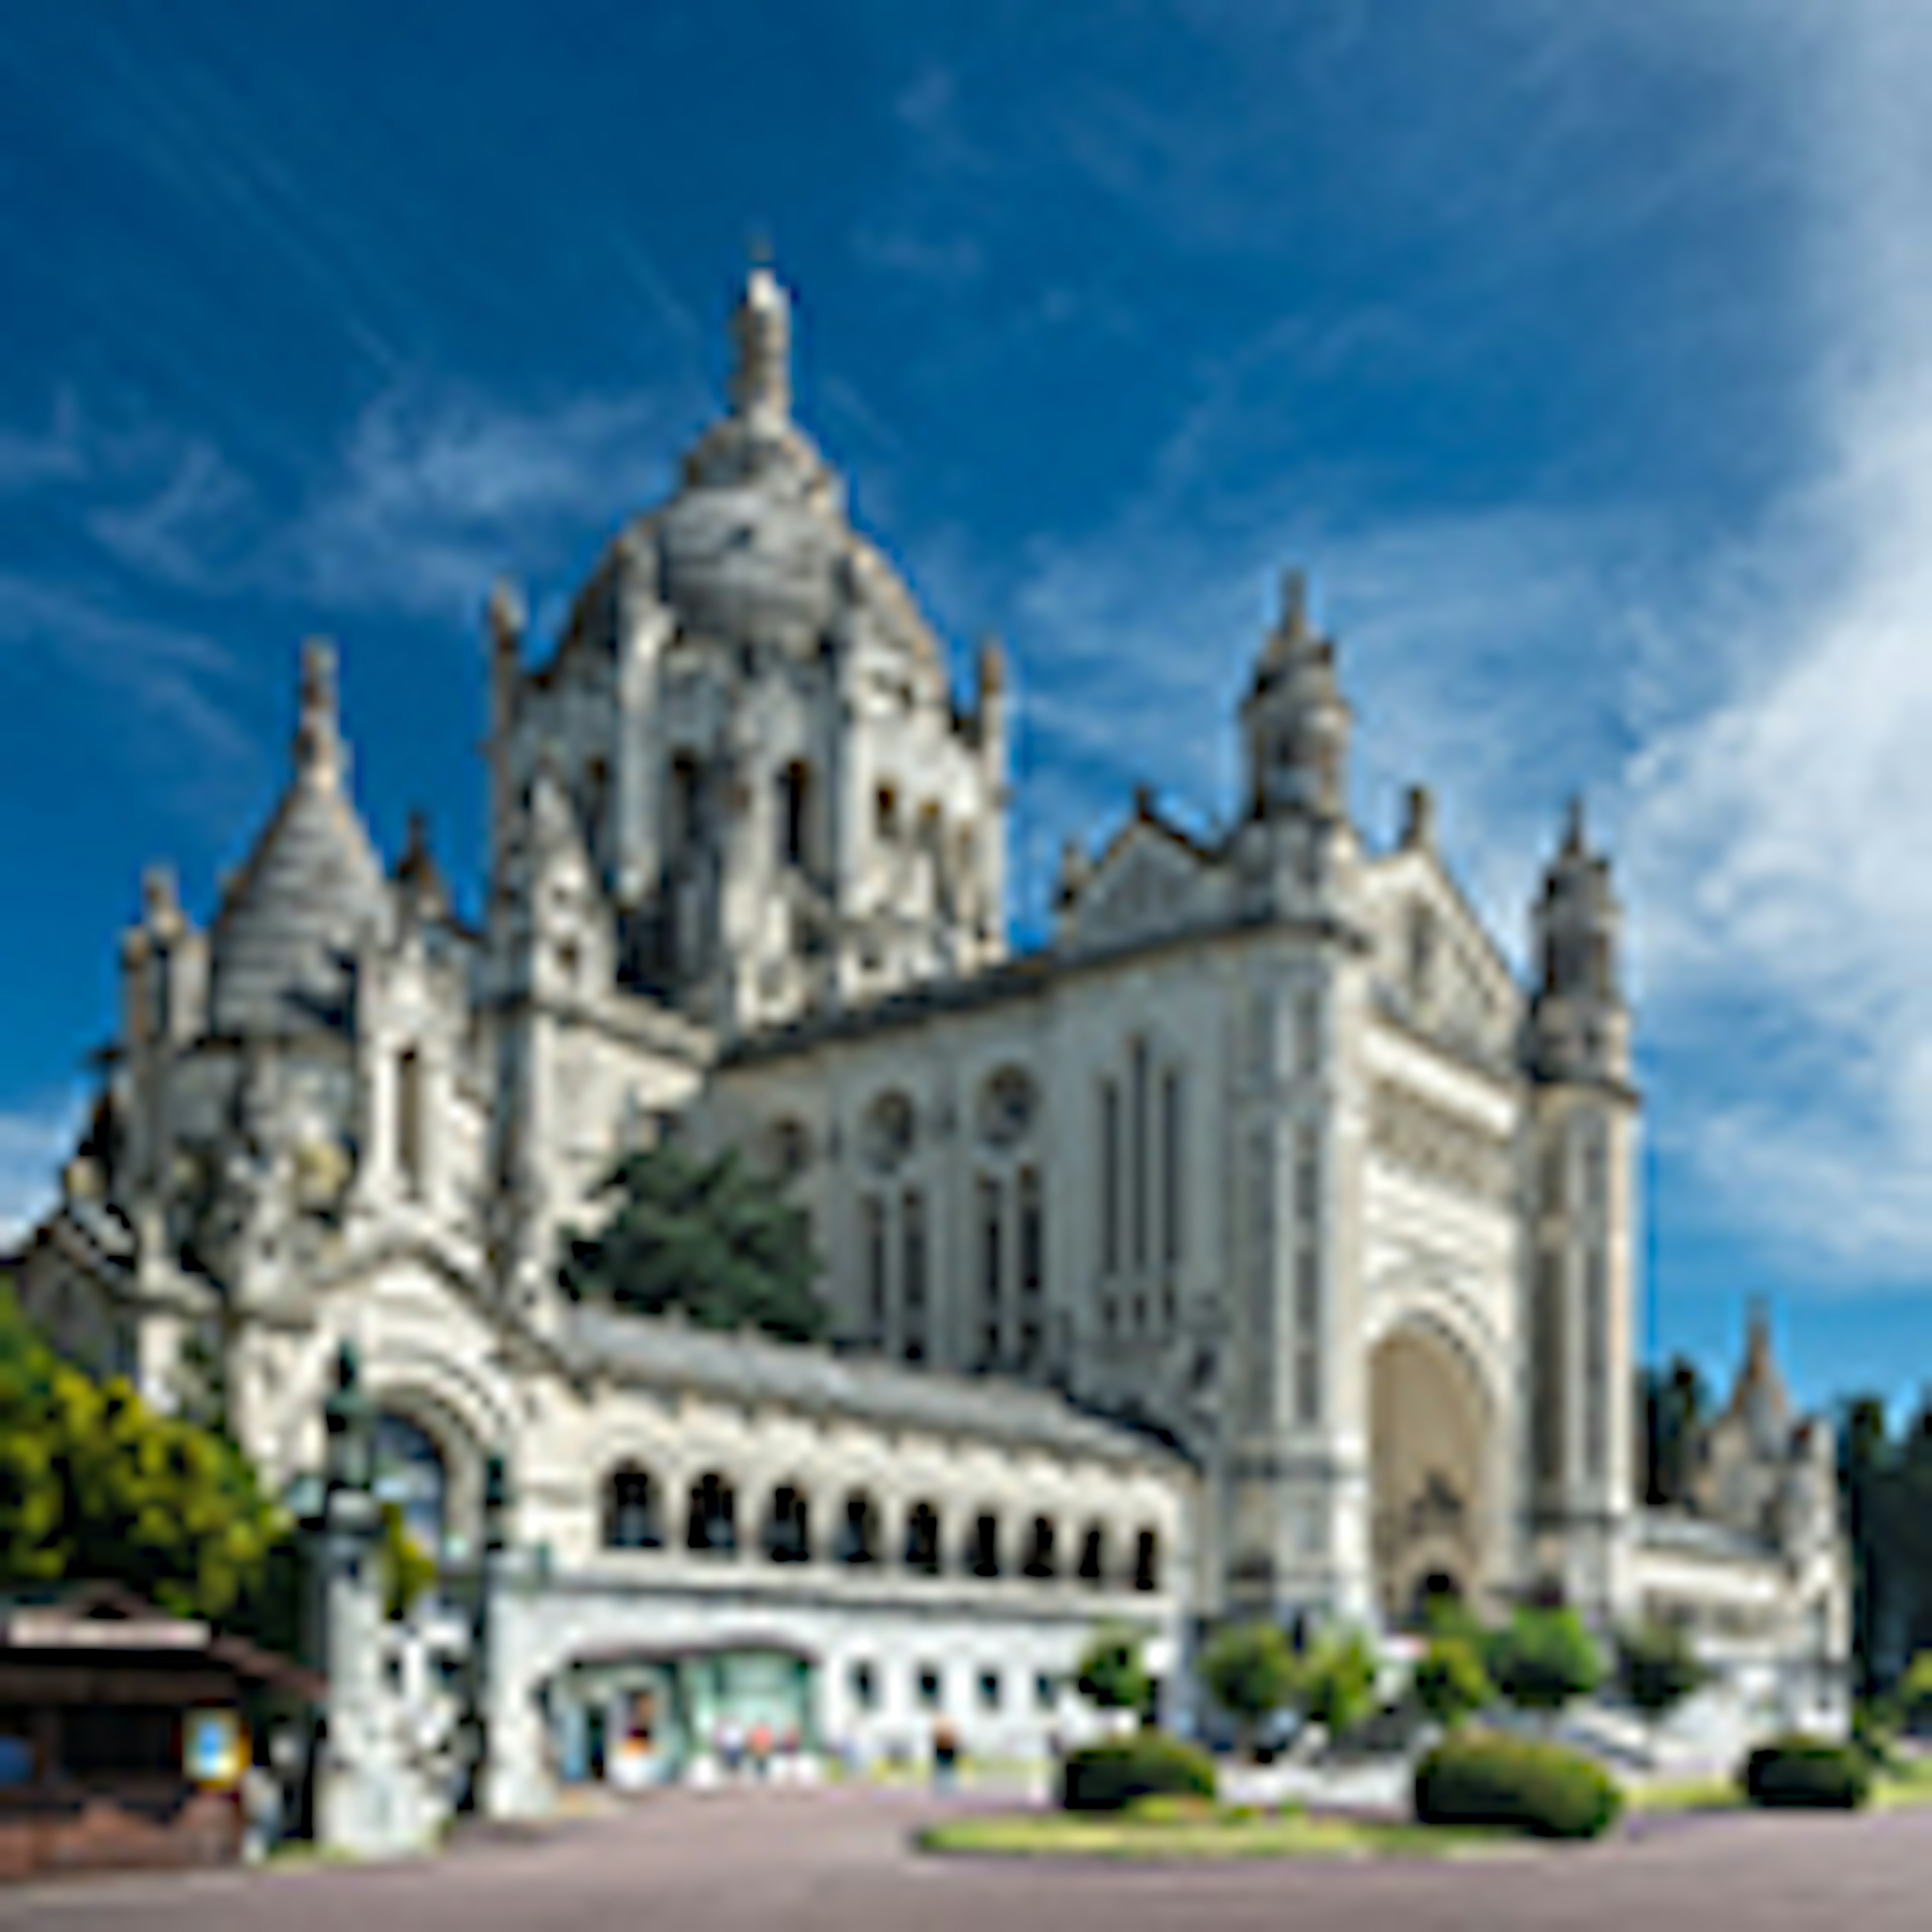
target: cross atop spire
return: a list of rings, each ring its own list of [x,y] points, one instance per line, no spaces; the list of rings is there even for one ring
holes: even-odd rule
[[[730,387],[734,412],[758,428],[778,428],[788,422],[790,412],[790,302],[767,262],[758,259],[755,254],[742,295],[734,312],[732,326],[737,358]]]

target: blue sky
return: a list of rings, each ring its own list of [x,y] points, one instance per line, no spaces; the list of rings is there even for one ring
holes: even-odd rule
[[[502,573],[550,620],[616,524],[656,496],[721,391],[724,316],[755,235],[798,296],[800,409],[958,651],[996,630],[1013,652],[1024,719],[1014,917],[1033,932],[1060,838],[1100,834],[1138,781],[1203,821],[1231,802],[1233,702],[1287,565],[1306,565],[1358,711],[1357,804],[1380,841],[1411,778],[1434,782],[1454,866],[1513,952],[1565,794],[1585,788],[1629,899],[1648,1120],[1648,1319],[1727,1380],[1748,1294],[1767,1295],[1801,1396],[1932,1381],[1932,16],[1881,3],[1480,4],[874,4],[215,7],[10,7],[0,47],[0,1224],[38,1209],[113,1016],[113,949],[148,860],[171,857],[200,916],[268,809],[284,766],[299,640],[338,638],[359,798],[386,850],[422,802],[453,874],[473,893],[481,835],[482,598]]]

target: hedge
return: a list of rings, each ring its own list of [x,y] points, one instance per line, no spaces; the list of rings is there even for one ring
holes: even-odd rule
[[[1784,1808],[1854,1809],[1864,1803],[1870,1795],[1873,1777],[1870,1764],[1856,1747],[1795,1733],[1774,1739],[1751,1752],[1739,1775],[1739,1784],[1749,1801],[1760,1806]]]
[[[1552,1838],[1582,1838],[1598,1836],[1614,1823],[1622,1810],[1622,1793],[1614,1780],[1592,1759],[1558,1745],[1487,1732],[1462,1732],[1448,1737],[1421,1760],[1414,1778],[1414,1808],[1417,1820],[1425,1824],[1496,1826]]]
[[[1064,1766],[1063,1804],[1068,1811],[1110,1811],[1120,1810],[1143,1798],[1159,1796],[1214,1797],[1216,1774],[1212,1759],[1201,1749],[1157,1731],[1143,1730],[1130,1737],[1088,1747],[1070,1754]]]

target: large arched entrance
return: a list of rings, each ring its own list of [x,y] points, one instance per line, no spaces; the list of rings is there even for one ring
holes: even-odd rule
[[[1421,1622],[1432,1599],[1475,1602],[1490,1580],[1489,1556],[1495,1527],[1491,1480],[1492,1436],[1492,1410],[1474,1366],[1459,1344],[1432,1323],[1414,1320],[1400,1324],[1374,1347],[1370,1360],[1372,1547],[1378,1608],[1391,1627],[1414,1628]]]

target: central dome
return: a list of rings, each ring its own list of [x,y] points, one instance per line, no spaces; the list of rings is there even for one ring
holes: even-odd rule
[[[840,602],[840,574],[851,536],[831,502],[822,470],[800,462],[802,451],[776,448],[747,464],[744,473],[696,478],[656,518],[663,595],[688,632],[733,643],[775,644],[801,649],[814,648],[830,626]]]
[[[684,459],[681,487],[673,498],[629,524],[580,594],[566,632],[566,647],[610,638],[610,599],[615,584],[638,573],[675,616],[680,634],[700,645],[771,647],[812,655],[856,620],[872,638],[904,653],[928,676],[944,676],[944,653],[908,586],[878,549],[850,526],[842,482],[790,416],[790,321],[787,298],[767,268],[754,268],[733,319],[737,356],[728,412],[708,428]]]

